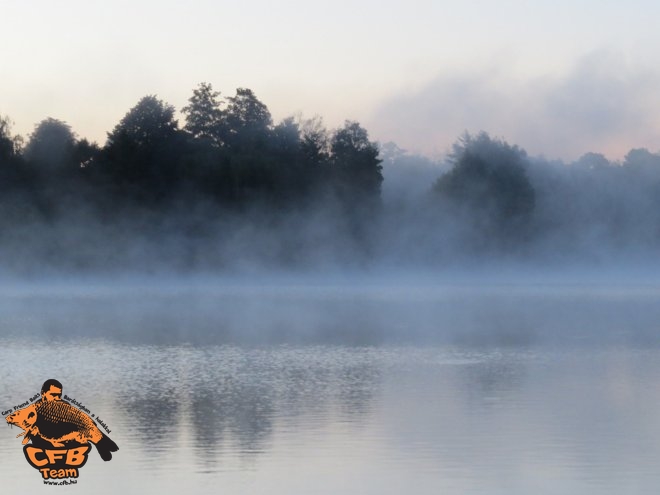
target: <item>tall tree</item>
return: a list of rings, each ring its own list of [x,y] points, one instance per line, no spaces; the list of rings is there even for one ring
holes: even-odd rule
[[[330,140],[328,132],[324,125],[322,118],[317,117],[301,121],[301,150],[308,164],[312,166],[322,166],[329,160],[329,144]]]
[[[12,121],[7,116],[0,116],[0,163],[7,162],[15,157],[20,153],[22,141],[21,141],[20,137],[12,136]]]
[[[21,183],[25,184],[27,178],[24,164],[21,159],[21,154],[23,141],[21,137],[12,135],[12,122],[7,116],[0,116],[0,190],[9,190]]]
[[[214,145],[219,146],[223,144],[224,115],[219,98],[220,92],[214,91],[211,84],[207,83],[200,83],[198,87],[193,92],[193,96],[189,99],[189,103],[186,107],[182,108],[182,113],[186,114],[186,122],[184,129],[188,132],[196,139],[205,140]]]
[[[656,182],[660,179],[660,154],[652,153],[644,148],[637,148],[629,151],[624,158],[623,169],[631,176],[636,175],[638,179]]]
[[[273,181],[272,186],[275,197],[280,201],[290,203],[298,203],[309,191],[311,170],[306,166],[302,149],[300,125],[293,117],[288,117],[274,127],[270,141],[269,151]]]
[[[229,144],[237,147],[256,146],[263,146],[269,138],[268,133],[272,125],[272,118],[267,106],[258,99],[252,90],[245,88],[237,88],[235,97],[228,97],[228,106],[226,112],[226,119]]]
[[[178,122],[174,118],[175,108],[159,99],[154,95],[149,95],[142,98],[122,119],[108,135],[107,146],[112,147],[120,140],[127,139],[137,147],[152,147],[157,144],[161,144],[172,137],[178,131]]]
[[[332,138],[330,148],[333,174],[343,196],[350,201],[356,201],[367,200],[372,201],[380,198],[380,189],[383,179],[381,161],[378,157],[379,153],[378,144],[370,141],[366,130],[356,122],[346,121],[343,127],[336,131]]]
[[[66,169],[75,169],[76,165],[73,161],[74,150],[76,138],[70,127],[67,123],[57,119],[52,118],[48,118],[43,120],[35,126],[35,130],[31,135],[25,150],[24,155],[27,161],[31,163],[38,169],[44,172],[62,171]]]
[[[186,152],[186,143],[178,128],[178,123],[174,116],[175,108],[150,94],[142,98],[122,119],[109,134],[104,150],[106,163],[116,184],[131,186],[139,196],[154,199],[163,199],[172,195],[179,183],[181,158]]]
[[[526,174],[527,159],[525,151],[500,140],[490,138],[484,131],[475,136],[466,133],[454,146],[450,159],[453,168],[439,179],[434,186],[435,191],[466,215],[467,221],[471,221],[483,235],[499,236],[509,239],[516,236],[522,236],[524,227],[527,226],[535,207],[535,191]]]

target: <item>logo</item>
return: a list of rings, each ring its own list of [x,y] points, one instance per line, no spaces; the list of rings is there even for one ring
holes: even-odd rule
[[[80,469],[85,465],[91,450],[91,443],[95,446],[97,452],[104,461],[111,461],[113,452],[118,450],[118,445],[107,436],[110,432],[107,425],[76,400],[62,395],[63,386],[58,380],[50,379],[43,383],[41,393],[3,413],[9,425],[16,426],[24,430],[17,438],[23,436],[23,452],[28,463],[40,473],[45,484],[63,485],[76,484]],[[96,425],[101,424],[103,431]]]

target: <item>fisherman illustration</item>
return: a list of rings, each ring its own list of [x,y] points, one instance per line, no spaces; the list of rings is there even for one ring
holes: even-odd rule
[[[95,445],[99,454],[104,461],[109,461],[112,457],[112,452],[118,451],[118,446],[98,428],[94,421],[84,412],[62,399],[62,384],[53,378],[44,382],[41,391],[41,398],[32,404],[7,416],[6,420],[8,424],[18,426],[25,431],[17,436],[24,436],[23,444],[30,442],[34,446],[44,448],[64,448],[69,449],[86,444],[90,442]]]

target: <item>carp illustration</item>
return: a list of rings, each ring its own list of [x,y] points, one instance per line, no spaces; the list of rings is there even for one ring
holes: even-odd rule
[[[39,439],[48,442],[54,447],[63,447],[71,443],[80,444],[93,443],[102,459],[108,462],[112,457],[112,452],[118,451],[118,446],[98,428],[94,421],[85,413],[67,402],[60,400],[49,401],[41,400],[7,416],[6,420],[8,424],[18,426],[25,431],[17,436],[25,436],[22,443],[26,444],[31,440]]]

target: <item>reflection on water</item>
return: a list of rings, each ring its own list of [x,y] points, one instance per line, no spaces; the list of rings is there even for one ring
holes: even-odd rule
[[[103,295],[87,298],[42,295],[37,306],[33,298],[3,299],[7,316],[0,351],[4,379],[0,383],[0,402],[4,410],[34,394],[45,378],[55,376],[64,383],[64,393],[81,401],[106,422],[121,450],[106,464],[93,452],[75,489],[99,494],[220,490],[230,493],[306,494],[321,493],[397,494],[412,490],[419,494],[454,493],[522,494],[537,493],[653,493],[660,485],[660,348],[652,345],[654,307],[644,292],[635,299],[583,296],[581,302],[610,316],[628,300],[638,312],[631,328],[603,327],[603,345],[597,345],[588,316],[563,327],[564,318],[555,317],[558,338],[541,339],[537,331],[547,328],[548,299],[524,296],[517,307],[510,295],[489,294],[487,299],[504,305],[484,306],[483,294],[478,298],[481,315],[469,320],[467,299],[449,314],[434,320],[445,340],[429,338],[425,331],[394,335],[394,328],[449,307],[436,298],[410,299],[411,308],[387,294],[374,296],[356,322],[370,329],[347,343],[327,342],[326,330],[358,315],[356,297],[342,311],[339,296],[323,311],[320,297],[306,298],[283,294],[262,303],[256,315],[262,319],[266,307],[273,309],[269,342],[258,345],[253,337],[266,326],[248,327],[249,313],[220,303],[215,315],[209,301],[169,298],[146,301],[142,312],[126,298]],[[5,431],[0,447],[0,476],[6,493],[42,491],[38,473],[24,461],[16,429]],[[474,341],[485,330],[503,328],[501,319],[488,322],[484,315],[512,315],[517,324],[503,333],[508,338]],[[324,329],[300,329],[314,320],[313,312],[336,313],[337,321],[327,321]],[[287,332],[289,343],[277,331],[298,318],[300,328]],[[368,320],[381,312],[391,319],[377,319],[380,331]],[[566,303],[569,316],[580,314],[577,305]],[[244,342],[237,338],[243,330],[252,336]],[[570,301],[557,293],[550,301]],[[288,297],[288,317],[281,306]],[[118,311],[118,300],[127,306]]]

